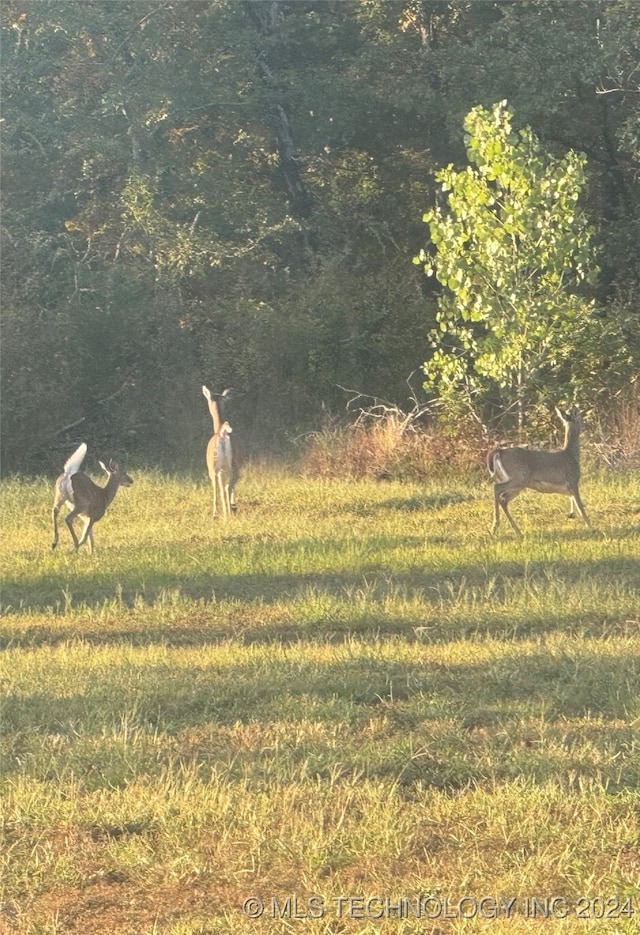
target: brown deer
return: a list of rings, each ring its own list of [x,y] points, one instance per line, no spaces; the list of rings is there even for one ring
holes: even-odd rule
[[[93,553],[93,524],[102,518],[120,486],[129,487],[133,484],[132,478],[111,459],[107,467],[101,460],[100,465],[108,476],[107,484],[103,487],[98,486],[87,475],[80,471],[87,449],[86,443],[82,443],[65,464],[63,473],[56,479],[55,496],[52,512],[54,534],[51,548],[55,549],[58,543],[57,517],[61,506],[66,502],[71,508],[66,520],[74,545],[74,551],[88,541],[89,552]],[[77,515],[87,519],[79,541],[73,526],[73,522]]]
[[[498,482],[494,486],[494,514],[493,533],[498,529],[501,508],[517,535],[522,535],[508,509],[508,503],[525,488],[544,493],[562,494],[570,497],[570,517],[574,517],[576,508],[586,525],[590,526],[579,492],[580,468],[580,447],[579,438],[583,423],[579,412],[575,409],[568,413],[556,407],[556,411],[565,428],[565,438],[563,447],[555,451],[536,450],[521,447],[495,448],[487,455],[487,465],[491,475],[496,477]]]
[[[231,512],[236,510],[235,491],[235,485],[237,478],[237,472],[231,438],[232,429],[229,423],[221,420],[220,404],[228,399],[230,390],[226,389],[220,394],[214,394],[203,384],[202,389],[203,395],[207,401],[213,424],[214,434],[209,440],[206,452],[207,467],[213,490],[213,517],[217,517],[217,500],[219,491],[222,507],[222,512],[225,519],[229,517]]]

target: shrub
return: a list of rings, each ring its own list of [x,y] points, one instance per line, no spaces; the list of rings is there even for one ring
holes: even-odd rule
[[[554,432],[549,436],[549,425],[558,421],[541,413],[524,438],[518,438],[517,433],[502,435],[499,422],[491,432],[469,415],[460,417],[453,426],[442,418],[425,420],[426,409],[417,406],[409,413],[385,404],[378,404],[370,408],[361,410],[354,423],[342,426],[328,421],[321,431],[307,437],[301,460],[302,471],[310,476],[407,480],[421,480],[436,476],[441,472],[463,472],[484,468],[486,453],[496,444],[530,444],[535,447],[558,447],[563,441]],[[640,466],[640,387],[633,383],[625,395],[620,395],[603,407],[586,413],[588,426],[583,439],[583,461],[586,467],[621,467],[634,468]]]
[[[418,480],[431,477],[441,469],[464,471],[481,467],[489,446],[480,426],[468,423],[459,425],[453,432],[439,427],[427,428],[407,420],[406,414],[396,411],[372,420],[359,420],[354,424],[340,427],[328,425],[324,429],[308,438],[301,461],[303,471],[310,476]]]

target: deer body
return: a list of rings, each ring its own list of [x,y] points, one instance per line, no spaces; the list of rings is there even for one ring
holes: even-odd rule
[[[71,508],[65,521],[71,534],[75,551],[87,541],[90,553],[93,553],[93,524],[102,518],[120,486],[129,487],[134,481],[112,459],[107,467],[102,462],[98,462],[108,475],[107,483],[103,488],[96,484],[85,474],[80,469],[87,450],[87,445],[83,442],[66,463],[63,472],[56,481],[54,502],[52,513],[54,535],[50,548],[55,549],[58,543],[57,517],[61,506],[66,502]],[[79,540],[73,526],[73,520],[79,515],[87,520]]]
[[[226,520],[236,508],[235,495],[234,489],[237,478],[237,471],[231,437],[232,429],[231,425],[226,421],[221,421],[219,401],[225,400],[230,391],[226,390],[221,394],[217,395],[212,394],[207,387],[203,385],[202,392],[207,400],[209,409],[212,418],[214,433],[208,444],[206,454],[207,467],[213,490],[213,517],[217,517],[217,501],[219,492],[222,508],[222,513]]]
[[[230,437],[232,430],[228,422],[224,422],[220,427],[220,431],[214,434],[208,443],[207,452],[207,465],[213,489],[213,516],[217,516],[217,499],[219,491],[221,501],[223,517],[228,518],[231,512],[231,482],[233,475],[233,461]]]
[[[580,468],[580,453],[579,438],[582,422],[577,410],[567,413],[555,409],[565,427],[565,439],[563,447],[556,451],[540,451],[519,447],[493,449],[486,458],[490,473],[497,478],[494,488],[494,514],[493,533],[498,529],[501,508],[516,534],[522,535],[508,509],[508,503],[524,489],[531,489],[541,493],[552,493],[570,496],[570,517],[576,509],[586,525],[590,526],[579,492]]]

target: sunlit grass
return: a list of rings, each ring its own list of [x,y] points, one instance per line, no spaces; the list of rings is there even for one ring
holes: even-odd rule
[[[507,528],[491,537],[491,487],[476,475],[416,484],[309,480],[274,468],[252,467],[239,485],[240,510],[228,523],[210,520],[210,489],[204,481],[143,472],[119,495],[95,530],[96,554],[72,553],[63,523],[58,551],[49,550],[51,485],[10,480],[2,486],[2,730],[3,853],[0,928],[31,935],[68,931],[181,935],[299,931],[314,933],[524,932],[540,925],[526,916],[526,897],[564,897],[572,911],[546,924],[561,932],[637,932],[640,891],[640,478],[612,474],[587,479],[582,493],[595,528],[567,520],[562,499],[523,494],[512,506],[526,537],[518,542]],[[337,897],[422,897],[518,897],[512,918],[415,918],[390,910],[379,917],[335,901]],[[609,920],[577,916],[577,899],[611,896]],[[287,897],[322,899],[323,917],[296,917]],[[262,897],[266,911],[257,921],[242,915],[243,899]],[[635,900],[636,916],[622,912],[627,897]]]

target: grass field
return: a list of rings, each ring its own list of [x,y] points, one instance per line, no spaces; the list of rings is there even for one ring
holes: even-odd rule
[[[275,468],[253,466],[238,485],[239,513],[227,523],[210,519],[210,492],[206,482],[140,471],[95,529],[96,554],[72,553],[64,522],[57,552],[49,551],[52,489],[48,481],[6,481],[2,487],[2,848],[0,932],[28,935],[251,935],[257,933],[424,935],[431,933],[640,933],[640,475],[587,476],[582,491],[594,528],[566,519],[565,500],[522,494],[511,508],[526,536],[518,542],[507,525],[493,538],[491,486],[481,477],[438,479],[427,485],[309,480]]]

